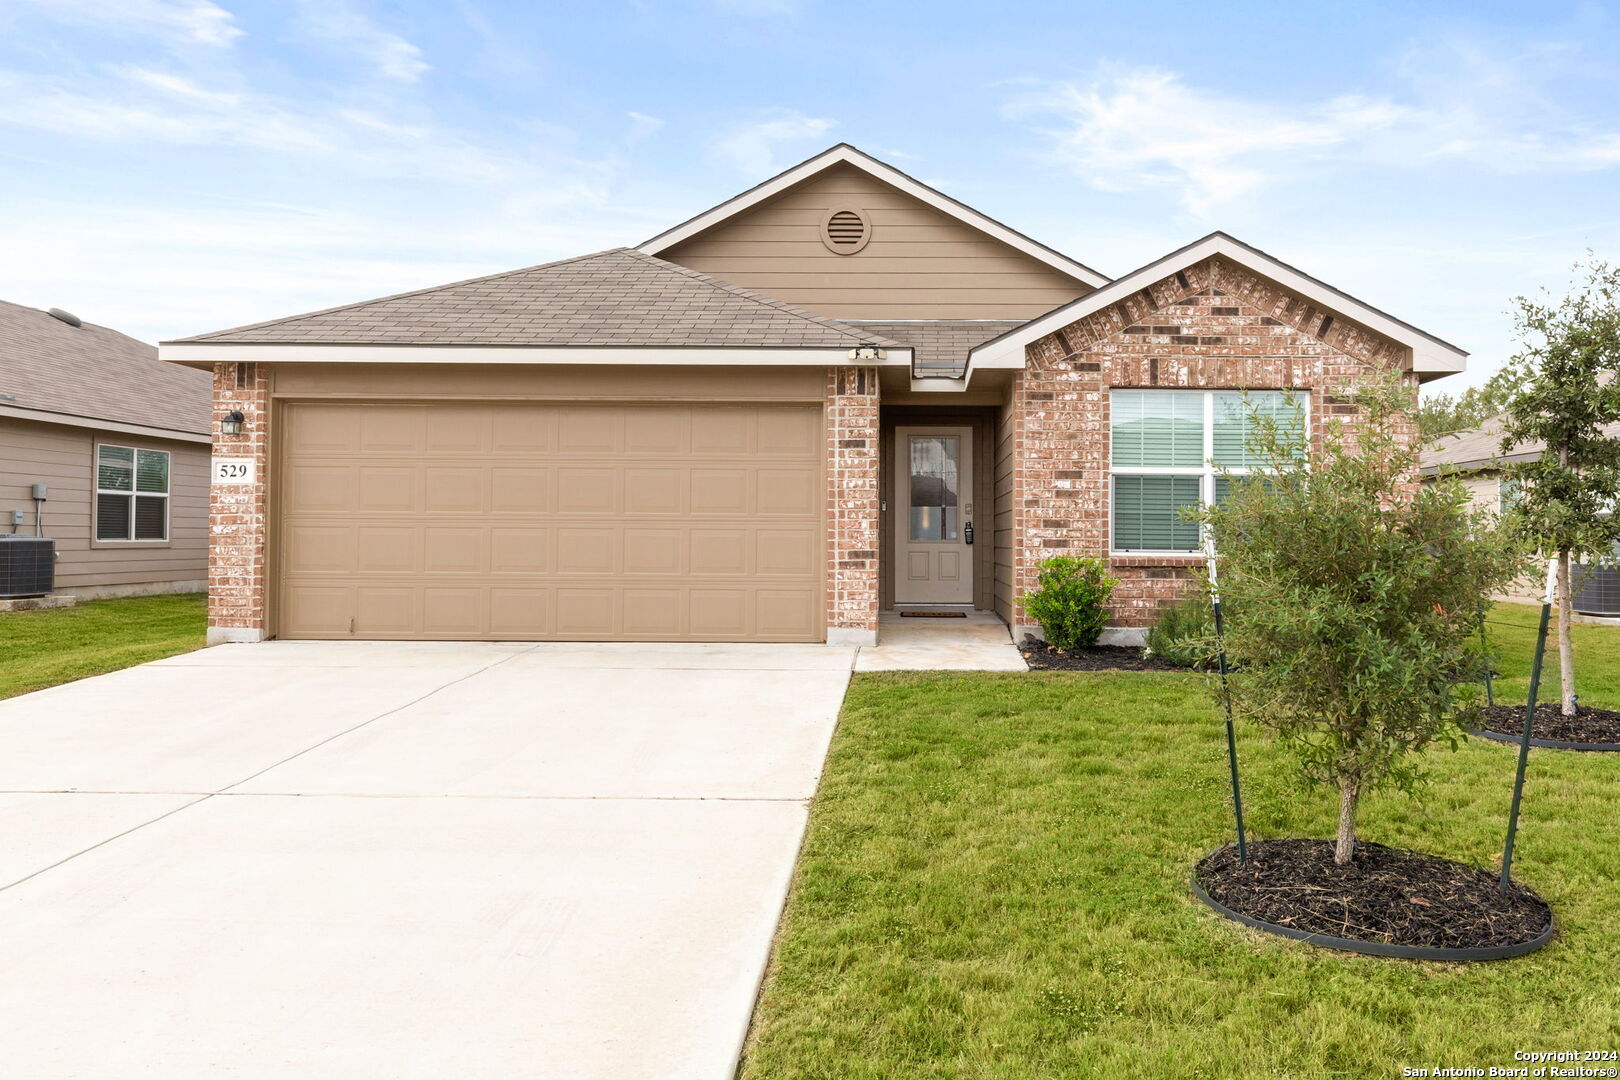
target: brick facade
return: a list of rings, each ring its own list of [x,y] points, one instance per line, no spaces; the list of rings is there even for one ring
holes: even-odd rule
[[[210,485],[209,564],[209,596],[208,643],[261,640],[266,630],[266,556],[269,423],[269,371],[264,364],[216,363],[214,369],[213,455],[250,458],[256,463],[254,483],[247,485]],[[243,434],[231,436],[220,433],[221,419],[234,409],[244,414]]]
[[[870,367],[842,367],[829,369],[825,415],[827,447],[827,639],[833,643],[874,643],[877,632],[879,575],[879,403],[877,370]]]
[[[1115,388],[1219,389],[1295,389],[1307,400],[1313,443],[1319,443],[1326,419],[1352,418],[1356,410],[1337,396],[1377,370],[1407,366],[1407,350],[1360,326],[1341,320],[1224,259],[1212,257],[1167,277],[1106,308],[1032,343],[1011,390],[1016,429],[1014,586],[1019,596],[1033,588],[1040,560],[1060,553],[1109,557],[1110,454],[1110,391]],[[1134,628],[1151,625],[1160,607],[1177,599],[1200,559],[1196,556],[1110,556],[1110,570],[1119,580],[1111,625]]]

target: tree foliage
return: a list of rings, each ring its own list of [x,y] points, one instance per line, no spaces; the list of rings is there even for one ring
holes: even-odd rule
[[[1615,513],[1620,491],[1620,442],[1607,428],[1620,422],[1620,270],[1595,258],[1575,268],[1582,278],[1563,299],[1517,297],[1517,328],[1524,346],[1509,368],[1518,388],[1505,404],[1501,450],[1504,455],[1520,451],[1527,442],[1546,446],[1535,460],[1511,464],[1507,473],[1518,481],[1518,496],[1509,520],[1536,548],[1559,561],[1559,649],[1564,713],[1576,712],[1573,650],[1569,630],[1571,618],[1571,563],[1573,559],[1608,560],[1620,540],[1620,513]]]
[[[1478,427],[1486,421],[1500,414],[1515,390],[1516,373],[1511,369],[1505,369],[1493,375],[1483,386],[1467,388],[1456,394],[1443,392],[1425,393],[1420,402],[1417,418],[1419,436],[1426,443],[1432,443],[1448,435]]]
[[[1197,515],[1216,539],[1222,602],[1230,610],[1225,645],[1236,672],[1230,680],[1234,711],[1276,733],[1299,757],[1305,777],[1340,790],[1337,859],[1347,863],[1353,854],[1359,796],[1384,784],[1407,789],[1422,779],[1419,751],[1454,736],[1472,708],[1473,690],[1458,677],[1477,670],[1477,626],[1483,598],[1517,577],[1523,561],[1487,518],[1471,511],[1467,492],[1455,481],[1417,485],[1419,443],[1412,436],[1413,391],[1398,376],[1371,383],[1355,400],[1360,412],[1353,430],[1336,417],[1325,426],[1320,451],[1306,463],[1297,437],[1257,413],[1253,418],[1252,452],[1266,465],[1261,476],[1233,476],[1230,496]]]

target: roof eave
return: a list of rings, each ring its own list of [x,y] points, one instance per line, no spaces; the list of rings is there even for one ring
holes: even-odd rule
[[[871,362],[851,360],[847,345],[775,347],[767,346],[457,345],[445,344],[392,345],[372,344],[213,342],[178,341],[159,343],[160,357],[167,362],[204,369],[221,362],[321,363],[401,363],[500,364],[746,366],[846,366]],[[876,366],[909,366],[913,360],[912,348],[885,344],[886,357]]]

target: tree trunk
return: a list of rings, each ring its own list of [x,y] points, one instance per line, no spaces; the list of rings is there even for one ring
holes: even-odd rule
[[[1359,782],[1355,780],[1345,779],[1340,781],[1341,789],[1341,798],[1338,827],[1334,858],[1337,865],[1347,865],[1351,860],[1354,853],[1356,841],[1355,828],[1356,812],[1359,795]]]
[[[1571,556],[1568,551],[1560,552],[1558,564],[1558,624],[1557,628],[1561,683],[1561,710],[1563,716],[1574,716],[1576,712],[1576,696],[1571,628],[1572,616],[1572,586]]]

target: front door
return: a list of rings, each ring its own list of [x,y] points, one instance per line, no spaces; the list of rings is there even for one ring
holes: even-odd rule
[[[900,604],[972,604],[973,598],[971,546],[973,539],[972,429],[968,427],[897,427],[894,459],[896,513],[891,515],[895,534],[895,601]]]

